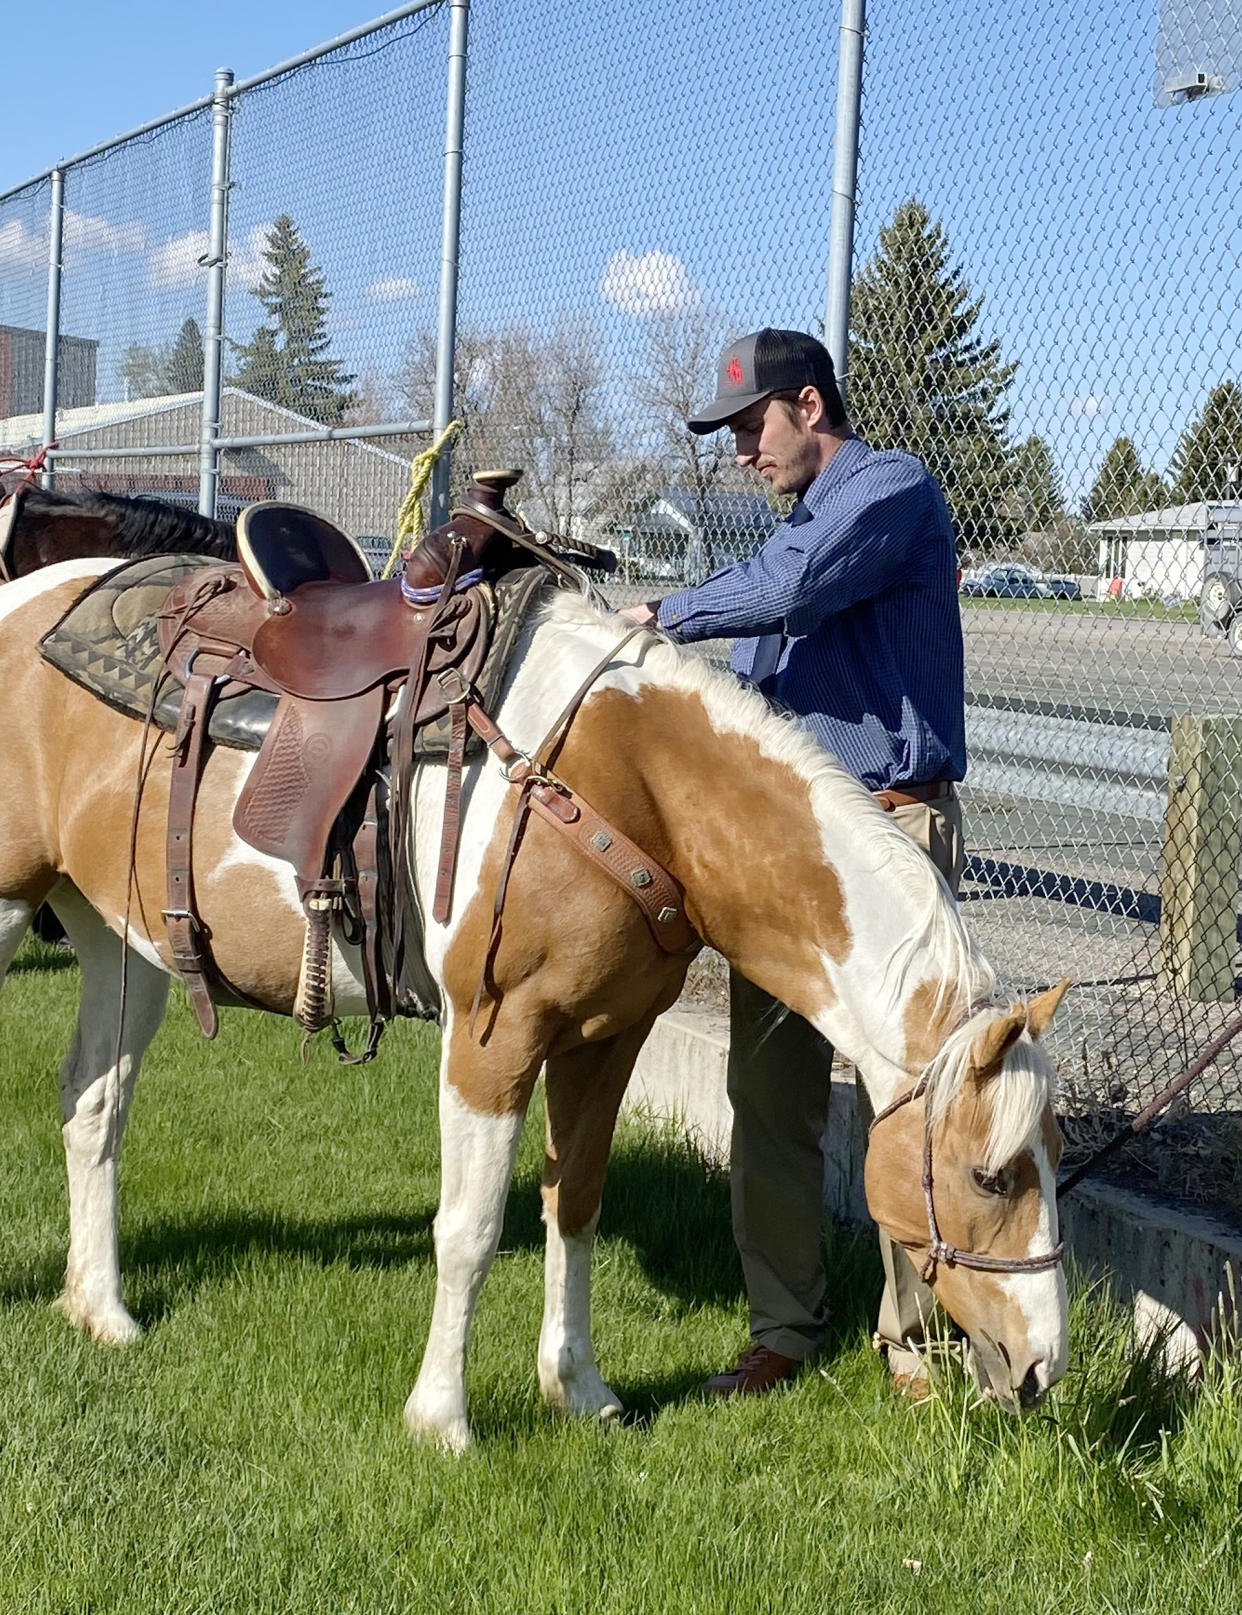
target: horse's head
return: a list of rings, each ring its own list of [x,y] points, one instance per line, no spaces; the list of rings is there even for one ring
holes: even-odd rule
[[[1069,983],[1065,982],[1024,1004],[981,1011],[948,1038],[921,1082],[876,1118],[866,1160],[866,1195],[873,1216],[924,1272],[942,1305],[970,1338],[973,1368],[979,1383],[1009,1409],[1034,1406],[1064,1372],[1067,1358],[1067,1306],[1059,1243],[1055,1177],[1061,1142],[1052,1109],[1052,1068],[1038,1043]]]

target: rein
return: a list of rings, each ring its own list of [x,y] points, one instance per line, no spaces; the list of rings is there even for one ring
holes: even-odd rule
[[[935,1210],[932,1139],[930,1107],[925,1104],[922,1162],[922,1182],[930,1242],[929,1253],[920,1271],[922,1282],[929,1284],[934,1282],[938,1263],[984,1272],[1011,1273],[1045,1271],[1061,1263],[1065,1248],[1064,1238],[1051,1250],[1041,1255],[1010,1258],[989,1256],[959,1249],[943,1239]],[[874,1132],[881,1122],[919,1097],[926,1101],[929,1073],[925,1070],[913,1086],[873,1117],[867,1136]]]

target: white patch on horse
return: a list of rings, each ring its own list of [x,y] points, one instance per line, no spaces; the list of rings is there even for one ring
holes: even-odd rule
[[[163,1016],[168,992],[168,978],[130,950],[122,1026],[117,994],[122,942],[71,885],[58,886],[52,904],[68,935],[82,972],[79,1012],[72,1044],[62,1064],[60,1081],[70,1210],[70,1243],[63,1291],[57,1304],[66,1317],[104,1343],[124,1343],[137,1337],[141,1331],[123,1304],[117,1239],[117,1159],[135,1079],[142,1057]]]
[[[596,1363],[591,1332],[590,1290],[592,1249],[598,1211],[588,1227],[573,1235],[562,1235],[555,1216],[545,1213],[545,1303],[538,1350],[538,1373],[541,1392],[550,1406],[565,1414],[609,1419],[619,1417],[624,1411],[621,1402],[601,1376]]]
[[[1039,1392],[1045,1392],[1064,1375],[1068,1360],[1068,1334],[1064,1327],[1067,1305],[1066,1283],[1063,1262],[1043,1271],[1010,1274],[1000,1280],[1008,1299],[1025,1320],[1027,1346]],[[1040,1212],[1027,1255],[1040,1256],[1055,1248],[1059,1238],[1055,1171],[1040,1135],[1033,1143],[1032,1152],[1039,1176],[1041,1201]]]
[[[50,565],[18,579],[0,584],[0,621],[52,589],[66,582],[81,579],[94,579],[116,566],[116,560],[101,557],[87,558],[80,557]]]
[[[467,1108],[447,1078],[451,1028],[446,1026],[442,1051],[439,1096],[441,1147],[441,1199],[434,1226],[437,1275],[435,1302],[426,1348],[418,1377],[405,1406],[405,1423],[411,1434],[426,1435],[453,1452],[462,1452],[469,1443],[465,1373],[467,1338],[479,1290],[493,1260],[502,1230],[504,1207],[523,1124],[523,1114],[483,1115]]]

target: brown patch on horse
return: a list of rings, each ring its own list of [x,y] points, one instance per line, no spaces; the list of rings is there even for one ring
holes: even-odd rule
[[[903,1018],[906,1053],[906,1069],[912,1075],[918,1075],[929,1065],[957,1024],[957,994],[953,991],[944,991],[942,983],[929,980],[920,983],[910,995]]]
[[[115,929],[129,907],[131,927],[171,965],[165,932],[167,808],[172,738],[153,729],[146,735],[145,770],[131,883],[129,853],[143,724],[108,707],[31,653],[32,644],[59,618],[90,580],[77,578],[44,593],[6,619],[0,642],[0,676],[6,683],[0,739],[0,811],[5,814],[6,830],[0,892],[41,895],[61,876],[67,877]],[[293,1005],[305,928],[300,913],[282,892],[276,872],[256,863],[246,848],[243,862],[229,862],[240,846],[231,829],[232,802],[251,757],[218,748],[207,759],[196,812],[194,856],[196,893],[218,967],[241,991],[268,1008],[287,1014]],[[74,758],[91,758],[90,771],[64,766]]]
[[[635,695],[619,689],[601,690],[588,701],[566,744],[559,768],[603,812],[611,801],[625,802],[634,822],[618,819],[619,826],[668,867],[687,892],[687,912],[699,935],[721,951],[752,980],[784,1001],[788,981],[822,979],[821,951],[842,963],[853,943],[839,876],[825,861],[807,868],[807,851],[823,845],[807,783],[793,767],[766,756],[755,739],[739,732],[720,736],[698,691],[647,685]],[[717,794],[728,800],[727,823],[706,809]],[[633,759],[643,758],[643,779],[635,781]],[[792,1005],[804,1016],[823,1005]],[[721,753],[729,759],[722,778]]]
[[[513,805],[505,805],[482,863],[478,890],[467,905],[445,959],[443,988],[453,1007],[447,1065],[447,1078],[469,1109],[491,1115],[514,1114],[524,1108],[543,1060],[622,1034],[658,1006],[656,1014],[677,1000],[689,958],[669,956],[657,947],[637,906],[563,837],[537,817],[529,817],[509,879],[500,942],[493,959],[472,1035],[467,1022],[492,932],[494,900],[510,835]]]
[[[852,945],[839,879],[829,866],[806,871],[805,850],[822,842],[806,784],[790,767],[771,761],[747,735],[727,736],[734,767],[721,779],[721,740],[698,693],[647,685],[636,696],[614,689],[598,691],[585,703],[553,765],[556,772],[678,879],[687,894],[687,914],[699,935],[733,956],[747,975],[776,993],[814,980],[821,996],[792,1004],[803,1015],[823,1007],[822,948],[839,961]],[[676,1000],[688,961],[661,953],[635,905],[548,825],[531,818],[511,871],[501,938],[472,1041],[464,1026],[491,935],[493,903],[512,823],[512,808],[500,815],[482,866],[479,890],[470,901],[445,959],[445,990],[456,1008],[447,1077],[470,1108],[491,1114],[511,1113],[527,1101],[529,1073],[547,1055],[606,1040]],[[756,827],[743,845],[702,808],[710,792],[728,792],[731,822]]]

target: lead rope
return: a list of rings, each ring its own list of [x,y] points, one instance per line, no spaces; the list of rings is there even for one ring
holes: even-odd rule
[[[460,418],[454,418],[431,446],[413,457],[410,468],[410,484],[398,512],[395,538],[389,557],[379,577],[386,579],[391,575],[402,552],[418,541],[427,525],[422,506],[422,498],[428,481],[439,458],[464,423]]]

